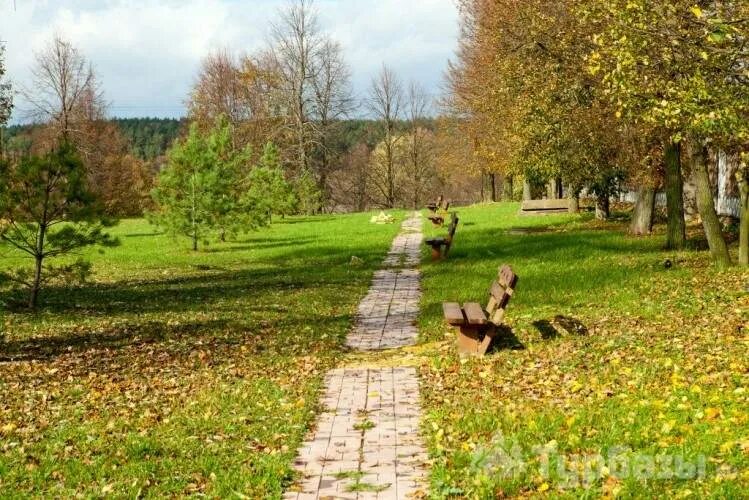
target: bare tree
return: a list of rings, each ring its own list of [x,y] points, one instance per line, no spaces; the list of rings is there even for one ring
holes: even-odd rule
[[[4,127],[10,117],[13,107],[12,93],[10,83],[6,82],[4,78],[5,73],[4,58],[4,46],[0,45],[0,160],[4,159],[5,155],[5,140],[3,134]]]
[[[4,58],[4,46],[0,45],[0,126],[3,126],[9,120],[13,107],[13,103],[10,83],[6,82],[4,78],[5,73]],[[0,144],[0,148],[2,148],[2,144]]]
[[[92,67],[81,53],[69,42],[56,35],[46,48],[35,55],[35,64],[32,70],[32,87],[23,90],[24,97],[33,106],[29,118],[51,127],[57,140],[68,140],[80,146],[84,132],[84,126],[94,116],[100,118],[104,116],[105,104]]]
[[[203,60],[202,65],[188,103],[189,114],[194,121],[198,122],[201,127],[211,127],[218,116],[223,115],[234,125],[249,118],[240,80],[240,71],[239,62],[225,49],[220,49],[210,54]]]
[[[315,63],[317,68],[313,82],[313,86],[315,98],[315,124],[316,149],[315,162],[313,167],[317,175],[317,181],[325,199],[329,198],[328,178],[331,173],[340,163],[335,156],[333,144],[336,132],[341,120],[347,117],[354,108],[350,79],[350,70],[343,57],[342,50],[339,43],[329,39],[325,39],[317,56]]]
[[[346,151],[341,159],[342,167],[331,173],[330,182],[330,203],[334,209],[362,212],[366,210],[369,204],[369,189],[368,180],[370,176],[370,171],[369,167],[371,151],[370,147],[362,140]]]
[[[312,143],[313,116],[315,101],[313,86],[317,69],[315,63],[324,41],[319,26],[312,0],[292,0],[288,7],[280,12],[279,20],[272,28],[273,45],[272,54],[280,71],[282,87],[286,100],[287,111],[290,121],[289,126],[292,132],[294,147],[296,151],[294,163],[299,174],[308,168],[310,150]]]
[[[413,208],[416,209],[421,205],[423,192],[434,176],[433,157],[434,134],[423,126],[430,113],[431,100],[423,87],[415,82],[411,82],[408,91],[408,100],[406,110],[407,118],[409,125],[409,142],[407,171],[409,179],[409,187]]]
[[[401,116],[404,97],[403,85],[397,75],[384,64],[381,71],[371,82],[370,95],[368,102],[368,107],[373,117],[380,123],[383,130],[382,153],[382,173],[373,181],[376,187],[382,194],[387,208],[395,207],[397,200],[397,190],[396,179],[398,167],[397,163],[397,145],[403,138],[396,133],[396,125]]]
[[[223,49],[211,54],[205,58],[188,101],[189,116],[204,130],[212,128],[219,116],[225,116],[232,125],[234,147],[243,147],[251,144],[256,152],[261,152],[265,143],[275,139],[280,127],[279,74],[273,58],[262,52],[257,56],[233,57],[227,50]]]

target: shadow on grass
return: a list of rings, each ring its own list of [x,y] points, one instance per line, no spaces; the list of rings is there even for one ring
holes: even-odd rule
[[[148,321],[141,323],[130,323],[110,326],[104,329],[97,327],[96,331],[86,332],[78,328],[69,332],[61,331],[52,336],[38,337],[31,339],[0,342],[0,362],[44,361],[93,349],[103,349],[107,351],[114,351],[134,346],[145,348],[149,346],[159,346],[188,355],[195,350],[208,351],[253,343],[252,349],[247,354],[259,354],[269,349],[296,352],[309,351],[312,343],[320,340],[310,334],[281,339],[268,328],[268,324],[261,321],[238,321],[223,319],[208,320],[179,322]],[[314,324],[319,330],[327,324],[348,323],[353,319],[349,314],[329,316],[309,314],[301,317],[277,319],[275,326],[289,328],[293,331],[300,331],[309,324]]]
[[[545,319],[532,322],[532,326],[538,330],[543,340],[552,340],[559,337],[560,333],[556,326],[561,327],[566,333],[573,335],[584,336],[589,333],[588,328],[579,320],[570,316],[556,315],[552,322]]]
[[[296,217],[287,219],[279,218],[274,218],[273,224],[292,224],[309,223],[329,221],[334,220],[336,217],[333,215],[317,215],[313,216]]]
[[[488,351],[487,354],[504,350],[525,350],[526,347],[515,334],[511,327],[505,325],[501,325],[496,328],[497,334],[494,338]]]
[[[227,246],[223,246],[219,248],[210,246],[202,248],[199,253],[210,254],[240,252],[251,250],[263,250],[275,248],[284,248],[293,245],[306,245],[315,241],[311,238],[302,239],[288,238],[282,239],[275,239],[267,241],[239,240],[233,241],[229,241]]]
[[[152,233],[131,233],[122,235],[123,237],[128,238],[143,238],[161,236],[165,234],[163,231],[156,231]]]
[[[531,323],[538,330],[540,334],[542,339],[547,340],[552,340],[558,338],[560,335],[559,331],[547,320],[538,320]]]

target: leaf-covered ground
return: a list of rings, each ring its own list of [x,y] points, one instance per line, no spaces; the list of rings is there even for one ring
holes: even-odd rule
[[[461,221],[449,261],[423,265],[422,338],[431,354],[422,364],[422,391],[426,414],[423,426],[434,461],[430,480],[434,497],[644,497],[738,498],[749,489],[749,272],[736,268],[718,272],[710,266],[706,251],[662,252],[663,237],[629,238],[622,223],[600,223],[572,216],[518,217],[516,203],[460,209]],[[442,301],[485,301],[489,283],[502,263],[510,263],[521,279],[506,316],[510,328],[500,349],[483,359],[461,359],[454,353],[454,335],[442,324]],[[693,245],[703,246],[695,229]]]
[[[188,251],[189,242],[161,235],[141,219],[124,221],[112,231],[123,241],[120,247],[91,255],[96,275],[86,286],[52,289],[43,296],[44,305],[36,315],[12,310],[4,316],[4,340],[0,341],[0,497],[140,496],[155,497],[203,494],[214,497],[274,498],[292,478],[290,464],[300,441],[314,417],[322,374],[340,358],[342,341],[352,321],[356,306],[400,225],[370,225],[368,214],[334,217],[292,218],[232,243],[216,244],[197,254]],[[14,266],[21,262],[6,250],[0,266]]]

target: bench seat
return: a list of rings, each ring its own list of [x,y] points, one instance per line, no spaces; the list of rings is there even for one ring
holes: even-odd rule
[[[462,308],[459,303],[443,303],[443,312],[446,322],[453,326],[467,325],[478,326],[486,325],[489,322],[482,307],[479,303],[465,303]]]
[[[462,325],[466,323],[466,319],[462,309],[458,303],[443,303],[443,311],[444,317],[447,323],[454,326]]]
[[[452,212],[451,219],[452,219],[448,229],[448,234],[443,237],[438,237],[426,239],[424,240],[424,244],[431,247],[432,251],[432,260],[438,260],[447,256],[449,252],[456,230],[458,222],[458,218],[456,214]]]
[[[529,200],[523,201],[520,212],[521,215],[540,215],[560,213],[565,213],[569,211],[569,199],[547,199],[545,200]]]
[[[448,240],[446,237],[436,237],[434,238],[427,239],[426,238],[425,243],[426,244],[433,247],[438,246],[442,246],[446,244]]]
[[[462,308],[459,303],[449,302],[443,303],[443,313],[446,324],[459,329],[458,338],[458,347],[462,353],[476,354],[481,356],[485,354],[494,338],[498,333],[504,317],[505,310],[513,294],[518,278],[509,266],[500,267],[497,280],[492,282],[489,291],[489,300],[485,308],[478,303],[464,303]]]
[[[439,215],[435,215],[427,217],[435,226],[440,226],[444,225],[444,217]]]

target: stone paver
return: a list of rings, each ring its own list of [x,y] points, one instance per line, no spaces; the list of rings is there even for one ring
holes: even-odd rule
[[[402,231],[394,240],[383,264],[386,267],[398,266],[400,264],[407,266],[417,266],[420,261],[420,248],[422,240],[422,235],[421,230],[422,222],[420,213],[415,212],[412,216],[405,220],[402,226]]]
[[[396,266],[416,266],[420,259],[420,247],[422,239],[420,214],[416,213],[403,223],[402,232],[396,237],[384,262],[385,269],[380,270],[375,273],[369,292],[359,305],[357,324],[347,338],[346,345],[356,350],[371,350],[395,348],[414,344],[418,335],[418,330],[415,325],[420,297],[419,269]]]
[[[325,409],[319,417],[315,432],[301,447],[295,467],[302,475],[301,482],[285,494],[284,499],[308,500],[353,499],[404,499],[412,497],[424,488],[426,452],[418,433],[420,413],[417,375],[415,368],[340,368],[326,374],[326,388],[322,403]],[[369,293],[360,303],[357,324],[348,336],[347,345],[358,350],[373,350],[412,345],[416,340],[418,332],[415,324],[420,296],[418,263],[420,259],[421,231],[421,215],[417,212],[404,222],[401,233],[396,237],[383,264],[385,268],[375,273]]]
[[[424,488],[426,453],[418,434],[420,409],[416,372],[414,368],[387,368],[365,369],[335,369],[326,376],[326,390],[323,402],[327,409],[320,415],[315,435],[303,445],[295,465],[304,477],[295,491],[286,492],[285,499],[403,499],[411,497]]]

